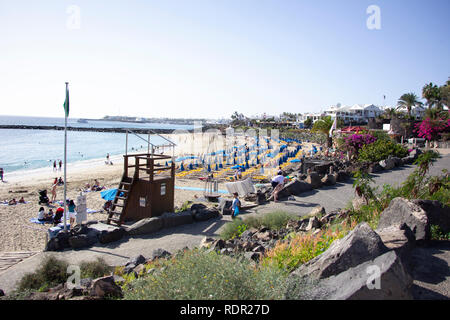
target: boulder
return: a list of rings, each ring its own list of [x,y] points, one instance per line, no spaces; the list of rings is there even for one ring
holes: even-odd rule
[[[384,170],[384,169],[377,161],[376,163],[372,163],[370,164],[368,169],[368,173],[376,173]]]
[[[206,209],[207,207],[206,205],[199,203],[201,204],[193,204],[190,209],[190,211],[194,214],[198,211],[200,211]]]
[[[279,192],[278,194],[278,198],[283,198],[288,197],[291,195],[297,196],[305,192],[312,190],[312,186],[306,182],[302,181],[299,180],[294,178],[291,182],[287,183]]]
[[[395,157],[389,157],[394,163],[395,167],[401,166],[402,165],[402,161],[401,158]]]
[[[411,201],[420,206],[425,212],[427,216],[430,226],[435,225],[439,226],[440,230],[444,233],[450,233],[450,207],[446,206],[435,200],[428,200],[416,199]]]
[[[193,214],[193,219],[198,222],[199,221],[205,221],[211,219],[218,218],[220,215],[219,210],[215,208],[206,208]]]
[[[166,258],[170,257],[172,254],[169,252],[163,249],[159,248],[159,249],[154,250],[152,254],[152,260]]]
[[[300,277],[293,275],[289,276],[288,284],[285,296],[286,299],[337,300],[412,300],[411,288],[413,281],[400,260],[394,251],[390,251],[379,256],[371,260],[348,269],[336,275],[318,281]]]
[[[381,160],[378,164],[386,170],[390,170],[394,168],[395,166],[395,161],[391,158],[387,158],[389,159]]]
[[[331,245],[325,252],[299,267],[294,273],[300,275],[308,275],[316,279],[325,278],[339,273],[356,266],[364,262],[374,258],[388,251],[388,249],[383,243],[379,235],[366,223],[362,223],[357,226],[348,234],[344,238],[334,241]]]
[[[193,219],[191,211],[182,211],[184,212],[176,213],[165,213],[161,216],[163,220],[164,226],[164,228],[170,228],[182,225],[193,223]]]
[[[313,217],[309,219],[308,224],[305,229],[305,231],[311,231],[311,230],[320,228],[320,223],[317,217]]]
[[[156,232],[160,230],[164,227],[164,222],[163,218],[159,217],[150,217],[152,218],[147,218],[140,220],[128,227],[127,226],[126,232],[130,235],[139,235],[148,234]]]
[[[311,172],[307,177],[305,181],[310,184],[313,189],[316,189],[321,187],[322,186],[322,182],[320,177],[318,173],[316,172]]]
[[[113,276],[108,276],[99,278],[93,280],[90,292],[91,295],[101,298],[122,298],[123,296],[122,290],[115,282]]]
[[[349,179],[350,177],[349,173],[347,171],[343,170],[339,170],[337,173],[337,182],[343,182]]]
[[[201,241],[199,247],[200,248],[210,248],[212,244],[216,241],[216,239],[208,237],[204,237]]]
[[[138,255],[134,257],[127,261],[126,265],[134,264],[136,266],[140,264],[142,264],[146,262],[146,258],[142,255]]]
[[[316,207],[309,212],[308,216],[320,216],[325,215],[326,212],[324,207],[320,206],[318,206]]]
[[[415,235],[416,241],[421,242],[429,240],[431,235],[429,221],[426,212],[418,205],[404,198],[394,198],[387,208],[381,213],[377,230],[381,230],[391,226],[406,224]]]
[[[230,200],[221,199],[219,203],[219,210],[222,215],[231,215],[231,211],[232,212],[230,208],[232,205],[232,201]]]
[[[394,250],[399,258],[400,258],[404,266],[410,271],[411,265],[410,263],[412,250],[415,246],[415,238],[413,233],[406,224],[402,225],[397,225],[391,226],[381,230],[376,231],[380,237],[386,247],[390,250]]]
[[[331,186],[336,184],[336,176],[332,174],[326,174],[321,180],[322,184],[325,186]]]
[[[76,249],[84,248],[89,246],[93,243],[90,243],[88,236],[84,234],[79,234],[81,235],[75,235],[70,237],[69,240],[68,240],[71,247],[71,248]]]
[[[415,160],[414,156],[408,156],[401,159],[402,166],[403,165],[412,164]]]
[[[98,239],[100,243],[104,244],[117,241],[121,239],[124,235],[125,234],[125,230],[121,228],[118,228],[110,231],[104,230],[98,234]]]

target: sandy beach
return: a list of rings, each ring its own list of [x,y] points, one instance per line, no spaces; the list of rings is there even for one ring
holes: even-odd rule
[[[39,202],[39,190],[46,189],[50,199],[51,197],[51,187],[55,177],[63,177],[63,171],[54,172],[52,167],[19,172],[5,173],[5,182],[0,183],[0,201],[14,199],[19,200],[22,196],[27,203],[12,205],[0,205],[0,252],[25,251],[42,251],[45,246],[47,229],[52,225],[41,225],[30,222],[30,218],[36,218],[40,207]],[[67,164],[67,198],[72,199],[79,195],[87,183],[92,184],[96,178],[105,189],[117,188],[123,172],[123,155],[109,157],[114,165],[105,165],[105,159],[99,159],[76,162]],[[221,149],[224,141],[222,138],[214,140],[214,135],[207,135],[177,134],[177,135],[165,135],[177,144],[174,154],[176,156],[192,154],[196,155]],[[88,221],[95,220],[99,221],[106,220],[107,216],[102,207],[105,202],[101,197],[100,192],[86,192],[87,208],[98,212],[88,214]],[[194,191],[175,189],[175,206],[179,207],[186,201],[193,201],[202,196],[202,191]],[[204,182],[194,178],[176,178],[175,187],[189,187],[204,188]],[[64,186],[57,186],[57,201],[62,201],[64,197]],[[245,139],[236,139],[236,143],[245,143]],[[50,205],[54,212],[59,204]],[[227,189],[221,182],[218,189]],[[171,155],[172,151],[165,149],[166,154]],[[232,141],[226,143],[234,143],[234,137]],[[47,212],[49,207],[44,206]]]

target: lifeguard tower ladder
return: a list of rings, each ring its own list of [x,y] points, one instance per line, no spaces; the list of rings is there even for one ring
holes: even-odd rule
[[[119,226],[128,221],[135,221],[146,218],[158,216],[165,212],[173,212],[174,206],[174,197],[175,165],[172,156],[154,153],[156,146],[147,141],[149,151],[151,146],[152,152],[127,155],[128,143],[128,133],[130,132],[141,138],[130,130],[127,130],[127,140],[126,153],[124,156],[124,172],[110,210],[108,215],[107,224],[113,222]],[[163,147],[170,147],[174,148],[175,144],[169,140],[159,135],[161,137],[170,144]]]

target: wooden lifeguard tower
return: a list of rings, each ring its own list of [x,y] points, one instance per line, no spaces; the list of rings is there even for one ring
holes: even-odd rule
[[[159,216],[166,212],[174,212],[175,166],[172,156],[154,153],[154,146],[148,141],[150,150],[150,145],[152,145],[152,152],[138,154],[124,155],[124,172],[110,210],[107,221],[109,225],[112,221],[119,226],[127,221],[136,221],[146,218]],[[170,142],[172,147],[176,145],[163,137],[161,137]]]

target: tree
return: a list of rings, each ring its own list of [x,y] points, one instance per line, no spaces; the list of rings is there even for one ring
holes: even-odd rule
[[[314,123],[313,127],[311,131],[313,132],[317,132],[322,133],[328,136],[330,130],[334,122],[334,118],[333,120],[331,116],[325,116],[327,117],[323,117]],[[330,137],[328,140],[328,147],[331,147],[332,143],[332,139]]]
[[[312,118],[307,118],[304,122],[305,129],[306,128],[311,128],[311,127],[313,123],[313,122]]]
[[[440,92],[441,101],[442,105],[444,105],[448,107],[450,107],[450,76],[448,81],[447,79],[447,83],[439,88]]]
[[[417,99],[419,99],[417,95],[414,93],[405,93],[407,94],[403,94],[398,101],[398,109],[402,107],[406,107],[408,115],[411,116],[411,111],[412,107],[416,106],[420,106],[424,104]]]
[[[442,104],[441,100],[441,92],[439,87],[430,82],[430,83],[425,85],[422,90],[422,97],[427,100],[427,104],[429,109],[436,105],[438,107]]]

